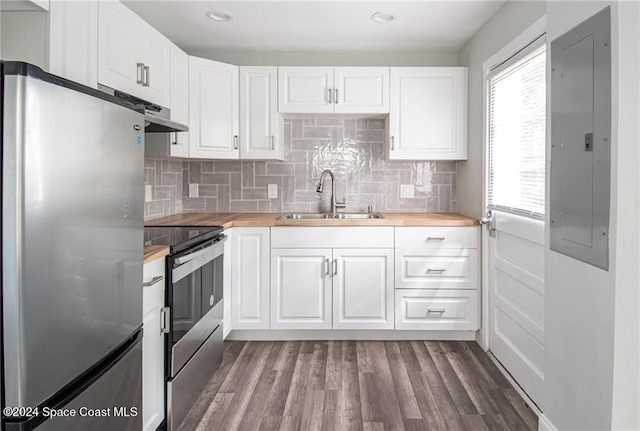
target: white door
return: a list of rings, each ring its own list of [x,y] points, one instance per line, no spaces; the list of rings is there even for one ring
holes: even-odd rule
[[[271,260],[271,329],[331,329],[332,322],[331,318],[332,276],[331,260],[332,256],[332,249],[272,249]]]
[[[279,104],[278,109],[280,113],[334,113],[333,92],[334,82],[333,67],[278,67],[278,80]]]
[[[270,244],[269,227],[236,227],[233,232],[232,261],[232,284],[231,288],[232,322],[232,329],[269,329],[269,252]]]
[[[467,67],[391,67],[390,72],[390,128],[389,159],[408,160],[458,160],[467,158]]]
[[[334,249],[333,254],[333,329],[394,329],[393,249]]]
[[[213,61],[190,56],[189,61],[189,156],[194,158],[239,159],[239,111],[238,66]]]
[[[171,59],[170,78],[171,85],[170,92],[170,99],[171,119],[185,125],[189,124],[189,94],[188,90],[189,70],[189,57],[186,53],[172,43],[170,55]],[[171,140],[170,155],[176,157],[189,157],[188,132],[174,132]]]
[[[282,160],[284,155],[283,146],[279,144],[278,133],[277,86],[277,66],[252,66],[250,67],[240,67],[240,158],[245,159],[259,159],[263,160],[278,159]]]
[[[389,67],[336,67],[334,74],[334,111],[338,113],[389,113]]]
[[[544,45],[539,41],[489,73],[487,78],[488,94],[488,179],[486,201],[492,213],[489,234],[485,236],[489,243],[489,349],[534,402],[539,405],[543,395],[544,373],[544,241],[546,102],[545,62]]]

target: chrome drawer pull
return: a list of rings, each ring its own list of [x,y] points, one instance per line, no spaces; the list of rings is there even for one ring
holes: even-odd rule
[[[145,287],[149,287],[156,284],[161,281],[162,281],[164,277],[162,276],[155,276],[157,277],[153,277],[149,282],[144,282],[143,285]]]
[[[426,241],[443,241],[447,238],[443,237],[427,237]]]
[[[427,313],[445,313],[445,309],[435,309],[429,308],[427,311]]]
[[[436,269],[428,268],[426,272],[428,273],[426,274],[433,273],[437,273],[441,274],[445,272],[447,270],[445,269]]]

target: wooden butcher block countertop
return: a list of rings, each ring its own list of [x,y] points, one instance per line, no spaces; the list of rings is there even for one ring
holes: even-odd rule
[[[185,213],[148,220],[145,224],[151,226],[222,226],[226,229],[234,226],[247,227],[296,226],[421,226],[444,227],[457,226],[461,227],[468,226],[476,226],[480,224],[477,219],[454,213],[401,213],[383,213],[385,219],[348,220],[340,219],[305,220],[277,220],[283,213]]]
[[[163,258],[169,254],[170,249],[168,245],[148,245],[144,247],[143,261],[145,265],[146,264],[160,258]]]

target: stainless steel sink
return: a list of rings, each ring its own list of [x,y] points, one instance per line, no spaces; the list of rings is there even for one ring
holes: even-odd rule
[[[322,219],[331,220],[342,220],[340,219],[348,220],[350,219],[355,220],[378,219],[384,219],[385,217],[379,213],[286,213],[279,217],[278,220],[324,220]]]

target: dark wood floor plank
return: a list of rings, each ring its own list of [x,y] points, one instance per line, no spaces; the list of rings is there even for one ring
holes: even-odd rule
[[[535,413],[531,409],[525,402],[515,389],[511,388],[507,389],[502,389],[503,393],[510,403],[530,429],[537,429],[538,425],[538,419]]]
[[[469,395],[463,386],[458,375],[456,374],[447,358],[449,352],[444,348],[442,344],[436,341],[427,341],[425,343],[432,358],[458,410],[463,414],[479,414]]]
[[[414,392],[413,391],[398,344],[394,342],[388,342],[384,344],[386,350],[390,368],[403,420],[406,422],[407,419],[416,419],[421,420],[422,416],[418,407]]]
[[[339,408],[338,419],[338,429],[342,431],[359,431],[363,428],[362,417],[362,409],[360,391],[358,367],[359,366],[356,343],[354,342],[343,341],[341,346],[342,356],[342,381],[338,404]]]
[[[340,390],[342,383],[342,341],[328,341],[327,363],[326,367],[325,388],[327,390]]]
[[[490,391],[490,395],[496,403],[500,411],[500,415],[504,420],[508,427],[513,430],[526,430],[530,429],[505,396],[502,389],[494,389]]]
[[[268,396],[269,400],[264,413],[266,416],[279,417],[283,416],[296,363],[302,343],[289,341],[291,342],[285,342],[281,351],[277,362],[275,366],[277,373],[276,379]]]
[[[437,405],[438,409],[447,429],[452,430],[464,430],[465,426],[456,405],[439,372],[430,353],[427,348],[427,345],[423,342],[416,341],[411,343],[423,371],[425,385],[429,387]]]
[[[291,341],[287,342],[225,342],[223,363],[191,410],[179,431],[241,430],[245,431],[378,431],[467,430],[490,431],[537,430],[537,417],[490,359],[475,342],[369,341]]]

